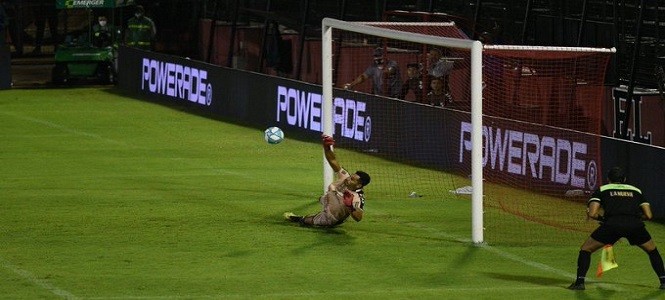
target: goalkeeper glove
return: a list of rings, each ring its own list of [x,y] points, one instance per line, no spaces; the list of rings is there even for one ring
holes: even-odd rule
[[[330,146],[334,146],[335,142],[335,141],[333,138],[333,137],[326,135],[322,135],[322,141],[324,149],[329,149]]]

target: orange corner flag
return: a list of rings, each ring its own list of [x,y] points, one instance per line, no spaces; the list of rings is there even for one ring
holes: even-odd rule
[[[603,247],[601,254],[601,258],[598,264],[598,267],[596,275],[598,278],[602,277],[602,274],[607,271],[618,267],[615,258],[612,245],[608,244]]]

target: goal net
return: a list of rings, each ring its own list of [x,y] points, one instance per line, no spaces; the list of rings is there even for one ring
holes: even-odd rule
[[[591,192],[600,186],[602,179],[600,147],[602,103],[605,91],[604,85],[605,71],[614,49],[560,47],[549,47],[484,45],[483,58],[483,75],[485,86],[483,92],[484,134],[485,138],[484,175],[487,183],[485,192],[493,197],[485,197],[485,217],[489,220],[505,220],[500,226],[487,226],[487,234],[510,244],[532,243],[542,235],[521,231],[533,236],[529,238],[511,233],[501,228],[522,228],[533,223],[545,225],[552,230],[547,239],[567,238],[567,234],[587,234],[597,223],[585,221],[583,206]],[[503,219],[499,216],[507,213],[513,217]]]
[[[350,160],[344,157],[345,166],[364,168],[373,176],[372,191],[381,191],[382,200],[404,201],[410,195],[431,201],[466,199],[471,201],[471,240],[475,243],[484,242],[486,234],[492,243],[533,243],[539,236],[528,231],[536,224],[537,228],[552,229],[554,240],[587,231],[594,224],[584,222],[583,205],[586,196],[600,184],[600,119],[605,71],[612,49],[503,46],[486,46],[466,38],[453,23],[354,23],[325,19],[323,23],[323,78],[322,123],[324,133],[334,134],[340,148],[354,150]],[[326,185],[333,176],[324,161]],[[382,159],[366,166],[367,157]],[[398,162],[402,165],[388,164],[383,161]]]
[[[324,133],[334,135],[341,148],[391,161],[402,163],[404,167],[377,162],[365,168],[373,177],[372,190],[382,191],[382,201],[403,201],[409,197],[423,196],[433,200],[446,200],[458,189],[472,199],[472,242],[483,243],[482,219],[481,114],[482,72],[480,42],[424,34],[416,29],[410,32],[390,29],[387,23],[366,24],[324,19],[322,38],[322,125]],[[462,119],[473,127],[467,142],[476,145],[469,155],[474,163],[457,163],[458,157],[453,149],[459,148],[459,130]],[[432,27],[451,29],[452,24],[393,24],[403,30],[407,27],[424,29],[431,33]],[[332,172],[324,161],[324,189],[332,180]],[[345,166],[362,165],[366,158],[361,155],[354,162],[345,156]]]

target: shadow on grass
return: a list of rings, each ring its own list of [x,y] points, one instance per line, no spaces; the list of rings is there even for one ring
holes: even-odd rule
[[[451,242],[449,243],[468,245],[466,244],[470,243],[451,236],[434,236],[426,232],[422,233],[408,233],[395,231],[390,229],[384,230],[377,228],[356,228],[355,231],[365,232],[374,235],[383,235],[391,237],[400,237],[423,240],[432,241]],[[397,220],[393,222],[399,223]]]
[[[330,228],[314,227],[301,227],[302,230],[308,230],[319,236],[315,240],[315,242],[297,247],[292,250],[292,253],[297,256],[306,253],[320,251],[317,249],[327,249],[324,251],[330,251],[330,249],[338,247],[346,247],[355,243],[356,238],[350,235],[348,235],[344,229],[339,227]]]
[[[627,291],[634,290],[636,287],[651,288],[657,289],[655,291],[641,297],[632,299],[663,299],[659,297],[665,296],[665,291],[658,290],[656,285],[652,286],[640,284],[602,283],[604,282],[586,282],[586,291],[570,291],[574,296],[575,299],[612,299],[620,292],[624,293]],[[484,272],[485,275],[489,277],[501,280],[523,283],[527,283],[544,286],[557,286],[566,289],[568,285],[572,282],[561,278],[544,277],[508,274],[492,272]],[[588,294],[588,290],[593,290],[598,292],[602,296],[598,297],[595,293],[594,296]]]
[[[661,290],[657,290],[653,292],[639,298],[635,298],[638,300],[657,299],[661,299],[665,298],[665,291]]]
[[[297,224],[290,222],[283,217],[284,212],[292,212],[298,215],[307,215],[316,213],[320,207],[318,200],[316,201],[309,201],[301,205],[294,207],[289,208],[285,208],[284,211],[280,211],[270,214],[263,218],[264,221],[275,224],[282,225],[294,226],[299,227]]]
[[[480,249],[480,248],[474,245],[467,246],[467,250],[454,261],[451,264],[452,269],[460,269],[468,264],[468,262],[473,261],[473,257],[476,256]]]
[[[511,281],[521,283],[527,283],[544,286],[558,286],[562,288],[562,289],[566,289],[567,287],[572,281],[567,280],[560,278],[545,277],[541,277],[529,275],[516,275],[499,273],[491,272],[483,272],[486,276],[497,279],[507,281]],[[591,297],[586,293],[582,290],[583,291],[570,291],[574,296],[575,299],[595,299],[599,297]],[[617,291],[612,291],[606,289],[600,293],[604,295],[599,299],[611,299],[611,296]]]
[[[647,289],[654,289],[654,291],[650,293],[640,297],[634,296],[636,297],[631,299],[665,299],[665,291],[658,289],[658,285],[654,283],[653,285],[644,284],[628,283],[618,283],[592,282],[586,284],[587,290],[592,289],[596,290],[602,295],[602,299],[609,299],[613,297],[617,292],[634,291],[636,287]],[[591,299],[583,295],[578,295],[576,299]]]
[[[318,249],[329,249],[337,247],[345,247],[354,244],[356,238],[347,234],[346,230],[343,228],[343,224],[333,228],[321,227],[314,227],[302,226],[284,219],[281,213],[277,214],[272,214],[264,219],[268,222],[278,226],[291,227],[291,230],[310,233],[317,236],[314,243],[304,244],[296,240],[293,244],[299,244],[291,251],[295,255],[301,255],[307,253],[318,251]],[[318,206],[318,201],[315,203],[310,203],[302,205],[294,209],[294,211],[300,211],[315,204]],[[317,211],[314,210],[309,213],[314,213]]]
[[[484,272],[485,275],[492,278],[508,281],[511,281],[523,283],[528,283],[545,286],[560,286],[565,289],[572,281],[560,278],[546,277],[541,277],[530,275],[517,275],[500,273],[492,272]]]

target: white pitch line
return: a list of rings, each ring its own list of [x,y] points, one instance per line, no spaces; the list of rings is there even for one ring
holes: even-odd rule
[[[96,134],[74,129],[58,124],[48,121],[40,119],[24,116],[18,115],[13,113],[5,112],[0,112],[0,114],[17,118],[25,121],[29,121],[35,123],[47,126],[48,127],[60,130],[71,134],[93,138],[113,143],[118,144],[126,145],[126,143],[107,138]]]
[[[34,274],[31,273],[12,264],[12,263],[1,257],[0,258],[0,264],[3,268],[8,270],[16,274],[22,278],[50,292],[55,295],[59,296],[66,299],[80,299],[68,291],[67,291],[57,287],[45,280],[37,278]]]

